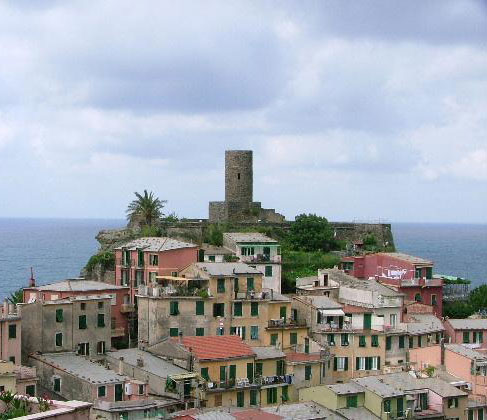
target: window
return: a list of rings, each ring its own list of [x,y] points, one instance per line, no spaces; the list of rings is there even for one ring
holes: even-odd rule
[[[8,338],[11,339],[16,339],[17,335],[17,331],[16,324],[9,324],[8,331]]]
[[[123,285],[127,286],[129,283],[129,271],[127,270],[122,270],[121,273],[121,279],[122,285]]]
[[[169,332],[170,337],[178,337],[179,335],[179,329],[177,328],[171,328],[170,327]]]
[[[348,369],[348,357],[335,357],[334,362],[334,370],[337,371],[347,371]]]
[[[80,309],[84,311],[85,309],[86,311],[86,303],[81,303],[80,305]]]
[[[424,393],[420,394],[420,406],[422,410],[427,410],[428,408],[428,395],[427,393]]]
[[[88,356],[90,355],[90,348],[89,343],[79,343],[78,346],[78,354]]]
[[[291,332],[290,335],[290,345],[296,345],[297,343],[297,333],[293,332]]]
[[[261,362],[256,362],[255,367],[255,375],[258,376],[262,376],[263,372],[263,363]]]
[[[253,256],[255,252],[254,249],[254,247],[242,247],[241,250],[241,254],[244,256]]]
[[[251,326],[251,340],[258,340],[259,338],[259,327],[257,326]]]
[[[63,322],[63,309],[56,309],[56,322],[60,323]]]
[[[276,404],[277,402],[277,388],[267,388],[267,404]]]
[[[268,277],[272,277],[273,275],[273,269],[272,265],[269,265],[265,266],[265,276]]]
[[[377,357],[372,357],[370,358],[371,362],[370,370],[380,370],[380,357],[376,356]]]
[[[371,329],[372,321],[372,314],[365,314],[363,315],[364,325],[364,329]]]
[[[204,336],[204,328],[200,327],[197,327],[196,330],[195,335],[198,336]]]
[[[238,391],[237,394],[237,407],[244,407],[244,392],[242,391]]]
[[[102,385],[104,386],[98,386],[98,398],[102,398],[106,396],[106,386]]]
[[[483,420],[484,416],[483,413],[484,415],[483,410],[485,409],[481,408],[479,408],[477,414],[478,412],[477,419],[478,420]]]
[[[217,293],[224,293],[225,291],[225,280],[224,278],[220,278],[218,279],[217,280]]]
[[[224,334],[224,327],[218,327],[216,330],[216,335],[219,336],[223,336]]]
[[[231,327],[230,330],[230,335],[237,335],[241,337],[244,341],[246,337],[246,327],[243,327],[237,326],[235,327]]]
[[[277,360],[276,363],[276,375],[279,376],[283,376],[284,374],[284,360]]]
[[[201,368],[201,375],[206,381],[210,381],[209,372],[207,367],[203,368]]]
[[[98,302],[98,309],[103,309],[104,307],[104,302]]]
[[[387,400],[389,399],[385,400],[384,401],[384,412],[386,413],[390,413],[391,411],[391,400]]]
[[[397,314],[390,314],[390,324],[392,328],[395,328],[397,323]]]
[[[254,278],[247,278],[247,291],[251,291],[255,290],[254,283]]]
[[[359,347],[366,347],[366,337],[364,336],[359,336]]]
[[[409,337],[409,343],[408,348],[414,348],[414,344],[413,337]]]
[[[470,333],[468,331],[464,331],[463,334],[463,343],[469,343],[470,341]]]
[[[214,399],[214,406],[217,407],[222,406],[222,395],[220,392],[219,394],[215,394]]]
[[[87,324],[86,315],[80,315],[79,317],[79,321],[78,323],[79,329],[85,329],[87,328]]]
[[[136,271],[135,286],[143,285],[144,283],[144,273],[142,270],[138,270]]]
[[[349,339],[348,334],[341,334],[341,346],[348,346],[349,344]]]
[[[432,279],[433,277],[432,271],[432,267],[427,267],[426,270],[426,278],[428,279]]]
[[[104,341],[101,341],[97,342],[97,353],[100,354],[104,354],[105,352],[105,343]]]
[[[437,305],[437,298],[436,294],[432,294],[431,297],[431,305]]]
[[[179,302],[177,301],[171,301],[170,304],[170,314],[171,316],[175,316],[179,315]]]
[[[356,408],[357,406],[357,399],[358,401],[357,395],[350,395],[352,396],[347,396],[346,405],[347,408]]]
[[[217,303],[213,304],[213,316],[216,317],[224,317],[224,303]]]
[[[468,410],[468,420],[474,420],[474,413],[473,409],[469,409],[471,410]]]
[[[392,336],[387,336],[386,339],[386,350],[391,350],[392,346]]]
[[[251,316],[258,316],[259,314],[259,306],[258,302],[251,302]]]
[[[458,398],[456,397],[452,398],[449,398],[448,401],[448,408],[458,408],[459,405]]]
[[[234,278],[234,292],[239,292],[239,280],[238,278]]]
[[[399,348],[402,349],[405,347],[405,336],[401,335],[400,337],[399,335]]]
[[[379,340],[377,335],[372,335],[371,338],[371,346],[374,347],[378,347],[379,345]]]
[[[156,282],[156,278],[157,274],[156,272],[149,272],[149,280],[151,283],[155,283]]]
[[[138,389],[138,393],[139,395],[143,395],[145,394],[144,390],[144,386],[143,384],[139,384]]]
[[[247,363],[247,378],[248,378],[250,383],[253,383],[254,381],[254,366],[253,362],[251,363]]]
[[[250,391],[250,405],[252,406],[256,406],[257,404],[257,399],[258,391],[254,389],[253,389],[251,390]]]
[[[204,301],[196,301],[196,315],[203,315],[205,314],[204,305]]]
[[[234,316],[242,316],[242,302],[234,302]]]
[[[414,299],[417,302],[422,302],[421,294],[420,293],[416,293]]]
[[[36,388],[35,385],[27,385],[25,389],[25,393],[29,396],[34,397],[36,392]]]
[[[333,346],[335,345],[335,339],[334,334],[327,334],[327,339],[328,345]]]
[[[415,271],[415,278],[421,278],[422,276],[422,272],[421,268],[416,268]]]
[[[105,315],[103,314],[98,314],[97,319],[97,326],[100,328],[104,328],[105,326]]]
[[[63,334],[59,332],[55,334],[55,343],[56,347],[62,347],[63,343]]]
[[[61,378],[57,377],[56,376],[53,380],[53,388],[54,392],[60,392],[61,390]]]
[[[281,306],[279,309],[279,318],[284,319],[288,318],[287,317],[287,308],[285,306]]]
[[[149,264],[152,266],[157,266],[159,265],[159,261],[158,256],[157,254],[151,254],[149,257]]]
[[[208,261],[211,262],[215,262],[216,258],[215,259],[215,255],[212,255],[208,256]]]
[[[289,399],[288,390],[288,386],[286,385],[281,388],[282,390],[282,400],[283,402],[287,402]]]
[[[10,356],[9,359],[9,361],[13,363],[14,365],[16,361],[16,360],[15,356]]]
[[[278,338],[278,334],[271,334],[270,337],[270,344],[271,346],[275,346],[277,343]]]
[[[356,370],[366,370],[366,358],[364,357],[356,357]]]
[[[418,340],[417,338],[418,343],[418,347],[422,347],[422,336],[420,335],[418,335]]]
[[[305,365],[305,380],[310,380],[312,376],[312,366],[310,365]]]

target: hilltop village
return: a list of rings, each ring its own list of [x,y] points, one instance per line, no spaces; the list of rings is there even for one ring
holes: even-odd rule
[[[290,225],[282,215],[253,201],[252,151],[230,151],[226,152],[225,201],[209,203],[209,220],[190,220],[167,227],[166,236],[132,236],[126,231],[101,233],[114,253],[113,270],[39,286],[33,276],[18,305],[5,302],[0,311],[0,388],[6,411],[16,401],[23,401],[30,418],[89,419],[323,419],[454,419],[483,420],[487,409],[487,319],[452,319],[443,317],[443,302],[465,296],[444,285],[448,278],[436,273],[432,261],[394,251],[390,226],[331,224],[335,236],[347,243],[333,267],[320,267],[312,274],[294,278],[294,290],[284,290],[282,279],[284,260],[281,241],[257,228]],[[246,228],[222,232],[221,245],[181,239],[189,234],[223,224]],[[363,237],[373,231],[381,246],[371,251]]]

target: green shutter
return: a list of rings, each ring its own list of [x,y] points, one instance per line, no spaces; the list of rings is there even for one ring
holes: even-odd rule
[[[250,405],[253,406],[257,405],[257,390],[250,390]]]
[[[238,391],[237,394],[237,407],[244,407],[244,392],[242,391]]]
[[[242,340],[245,340],[246,338],[246,328],[245,326],[241,328],[241,336]]]
[[[296,345],[297,343],[297,333],[291,332],[290,335],[290,345]]]
[[[288,391],[288,387],[287,385],[282,387],[282,400],[283,402],[287,402],[289,399]]]
[[[63,322],[63,309],[56,309],[56,322]]]
[[[204,315],[205,311],[204,310],[204,301],[196,301],[196,315]]]
[[[206,381],[210,381],[209,372],[207,367],[203,368],[201,368],[201,375]]]
[[[392,338],[391,336],[387,336],[386,339],[386,350],[391,350],[392,346]]]
[[[337,357],[334,357],[334,371],[337,371]]]
[[[80,315],[79,318],[79,329],[86,329],[87,327],[86,315]]]
[[[98,314],[97,321],[97,326],[101,328],[105,327],[105,315],[103,314]]]
[[[226,366],[220,366],[220,382],[225,382],[226,380]]]
[[[405,336],[399,336],[399,348],[402,349],[405,347]]]
[[[377,369],[380,370],[381,368],[381,360],[379,355],[377,358]]]
[[[272,277],[273,275],[273,268],[270,264],[269,266],[265,266],[265,276],[268,277]]]
[[[270,344],[271,346],[275,346],[277,344],[278,334],[271,334],[270,337]]]
[[[197,327],[196,330],[196,336],[204,336],[204,328],[200,327]]]
[[[247,291],[251,291],[255,290],[254,285],[254,278],[250,277],[252,278],[247,278]]]
[[[254,380],[254,364],[252,363],[247,363],[247,377],[250,383],[252,384]]]
[[[170,337],[177,337],[179,336],[179,332],[178,328],[170,328],[169,333]]]
[[[229,368],[229,378],[231,379],[235,379],[236,377],[236,365],[230,365]]]
[[[258,302],[251,302],[251,316],[258,316],[259,314],[259,306]]]
[[[360,365],[360,357],[356,357],[356,366],[355,368],[358,372]]]
[[[344,366],[344,371],[348,371],[348,357],[343,358],[345,359]]]
[[[311,365],[305,365],[305,380],[310,380],[311,378],[311,369],[312,369]]]
[[[242,316],[242,302],[234,302],[234,316]]]
[[[286,319],[287,317],[287,310],[286,306],[281,306],[280,309],[280,316],[281,320],[282,318]]]
[[[257,326],[251,326],[251,340],[258,340],[259,338],[259,327]]]
[[[223,278],[219,278],[217,281],[217,292],[220,293],[224,293],[225,291],[225,279]]]
[[[257,362],[255,368],[255,375],[258,376],[262,376],[263,372],[263,363],[261,362]]]
[[[170,304],[170,315],[175,316],[179,314],[178,303],[178,301],[171,301]]]
[[[359,336],[359,346],[362,347],[366,347],[366,337],[364,336]]]
[[[401,417],[405,414],[403,413],[404,409],[404,402],[402,397],[400,397],[396,399],[397,412],[397,416],[400,417]]]
[[[469,343],[470,341],[470,333],[468,331],[464,331],[463,334],[463,343]]]
[[[364,323],[364,329],[371,329],[372,321],[372,314],[365,314],[363,315]]]

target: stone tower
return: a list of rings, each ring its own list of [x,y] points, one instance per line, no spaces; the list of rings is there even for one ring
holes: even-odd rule
[[[253,202],[253,152],[248,150],[229,150],[225,152],[225,201],[221,202],[209,202],[209,223],[230,222],[266,222],[281,223],[285,221],[285,218],[273,209],[265,209],[261,207],[261,202]]]
[[[253,200],[253,151],[248,151],[230,150],[225,152],[225,200],[227,203],[231,202],[240,203],[249,207]]]

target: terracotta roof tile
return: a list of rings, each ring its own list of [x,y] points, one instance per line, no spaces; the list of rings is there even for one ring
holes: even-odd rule
[[[316,361],[320,360],[320,354],[318,353],[302,353],[292,352],[286,354],[286,360],[292,362],[301,362],[312,361]]]
[[[223,359],[254,357],[255,355],[251,347],[246,344],[239,336],[213,336],[197,337],[194,336],[190,337],[182,337],[182,343],[187,349],[191,348],[192,353],[200,360]]]

